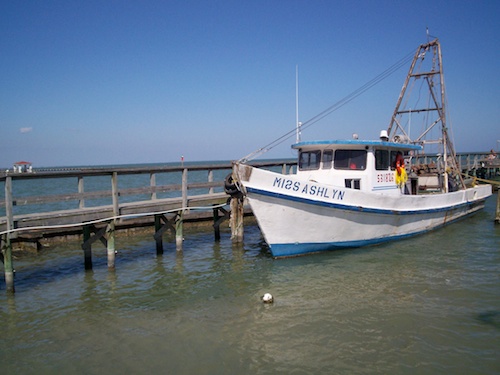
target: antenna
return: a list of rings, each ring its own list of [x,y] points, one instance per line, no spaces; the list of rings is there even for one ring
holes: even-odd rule
[[[302,124],[299,122],[299,118],[298,99],[298,65],[296,65],[296,143],[300,142],[301,138],[301,133],[300,129]]]

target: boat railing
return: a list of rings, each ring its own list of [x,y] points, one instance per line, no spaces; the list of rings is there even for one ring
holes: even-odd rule
[[[485,166],[485,161],[489,160],[488,157],[491,154],[488,152],[476,152],[472,153],[457,153],[458,164],[462,172],[471,171],[481,168]],[[441,154],[429,154],[427,155],[417,155],[412,158],[412,165],[438,165]]]

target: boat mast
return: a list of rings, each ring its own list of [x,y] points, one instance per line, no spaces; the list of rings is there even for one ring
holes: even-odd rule
[[[299,103],[298,94],[298,65],[296,65],[296,143],[299,143],[301,139],[301,124],[299,121],[299,111],[298,107]]]
[[[441,92],[441,105],[440,116],[442,125],[443,141],[443,147],[444,169],[443,175],[444,177],[444,191],[448,192],[448,167],[448,139],[446,123],[446,112],[445,107],[446,103],[445,95],[444,74],[443,70],[442,61],[441,48],[439,42],[436,42],[437,45],[439,72]]]
[[[446,120],[446,100],[441,48],[437,38],[425,44],[420,45],[416,52],[400,94],[387,131],[390,139],[395,142],[419,144],[424,147],[432,145],[441,145],[437,152],[443,156],[443,167],[441,171],[443,178],[442,191],[448,192],[448,172],[452,170],[457,172],[464,187],[453,146],[449,138]],[[421,135],[411,140],[409,131],[411,122],[413,132],[415,132],[418,121],[422,121]],[[434,135],[437,139],[430,139],[432,134],[431,130],[440,122],[441,130]],[[429,93],[425,105],[422,97],[426,87]],[[417,91],[412,98],[410,94],[413,88]]]

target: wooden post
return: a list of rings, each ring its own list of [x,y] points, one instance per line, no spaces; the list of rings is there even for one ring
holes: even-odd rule
[[[215,241],[219,241],[220,239],[220,225],[224,220],[229,218],[229,212],[222,207],[218,207],[220,208],[214,208],[213,211],[214,225],[213,223],[215,237]],[[224,214],[221,218],[219,215],[219,210],[220,211]]]
[[[118,196],[118,176],[117,172],[113,172],[112,177],[112,194],[113,210],[113,214],[115,217],[106,227],[106,241],[108,264],[108,269],[115,269],[115,258],[116,254],[115,247],[115,228],[117,219],[116,218],[120,213],[119,203]]]
[[[500,187],[499,185],[497,192],[497,202],[496,213],[496,217],[495,222],[498,224],[500,224]]]
[[[92,270],[92,258],[91,241],[90,243],[91,235],[91,227],[88,225],[84,225],[83,228],[83,243],[82,247],[84,252],[84,262],[85,270]]]
[[[213,182],[213,170],[209,170],[208,173],[208,182]],[[209,189],[209,194],[213,194],[214,193],[214,189],[215,188],[211,187]]]
[[[164,229],[163,231],[162,226],[161,219],[162,215],[155,215],[154,217],[155,229],[155,233],[154,237],[156,242],[156,249],[157,255],[162,255],[163,253],[163,235]]]
[[[115,258],[116,254],[115,249],[115,220],[113,220],[107,225],[106,229],[107,249],[108,270],[109,269],[114,269],[115,267]]]
[[[156,175],[155,173],[151,173],[150,176],[150,186],[152,191],[151,194],[150,199],[152,200],[156,200],[157,198],[157,194],[155,189],[156,187]]]
[[[159,255],[163,254],[163,244],[162,237],[164,232],[169,229],[175,234],[176,242],[176,247],[177,251],[181,251],[183,242],[183,211],[181,210],[176,213],[176,215],[170,219],[169,219],[163,215],[155,215],[155,232],[154,237],[156,241],[157,250],[157,254]],[[163,219],[164,224],[160,223]]]
[[[182,174],[182,208],[184,209],[187,207],[188,203],[188,198],[187,200],[188,194],[188,170],[185,168],[184,167]]]
[[[82,248],[84,251],[84,256],[85,270],[92,270],[92,253],[91,246],[95,241],[99,240],[107,247],[109,246],[108,241],[105,237],[106,232],[108,227],[103,227],[98,230],[92,225],[83,225],[83,241]],[[114,236],[112,240],[113,244],[114,249]],[[96,233],[92,236],[92,232]]]
[[[117,179],[118,177],[117,172],[113,172],[112,175],[112,192],[113,212],[114,216],[118,216],[119,214],[119,210],[118,191],[118,184]]]
[[[12,178],[11,176],[7,176],[5,182],[5,196],[6,218],[6,227],[8,231],[13,229],[14,227],[13,212],[13,208],[12,185]]]
[[[231,238],[234,243],[242,243],[244,234],[243,221],[243,212],[244,214],[243,206],[243,202],[238,198],[231,198],[230,206],[231,208],[230,221],[231,233]]]
[[[11,242],[12,234],[8,231],[1,239],[1,250],[4,266],[6,289],[8,293],[15,293],[14,282],[14,270],[12,260],[12,247]],[[6,216],[7,221],[6,226],[7,231],[14,229],[13,212],[12,183],[12,177],[7,175],[5,182],[5,194]]]
[[[78,176],[78,193],[82,195],[83,197],[84,189],[84,181],[83,176]],[[85,202],[83,198],[80,198],[79,203],[79,208],[81,209],[85,207]]]
[[[7,293],[15,293],[14,280],[14,272],[12,260],[12,249],[10,237],[10,233],[1,236],[1,253],[4,266],[5,279],[6,289]]]
[[[179,211],[175,219],[175,228],[176,246],[176,250],[178,251],[182,251],[183,243],[183,215],[184,211],[182,210],[180,211]]]
[[[182,207],[180,211],[179,210],[175,219],[175,226],[176,248],[177,251],[182,251],[183,243],[183,216],[185,211],[187,211],[188,201],[188,169],[184,167],[182,175]]]
[[[218,224],[219,222],[219,212],[218,208],[214,208],[213,211],[214,229],[215,241],[219,241],[220,239],[220,225]]]

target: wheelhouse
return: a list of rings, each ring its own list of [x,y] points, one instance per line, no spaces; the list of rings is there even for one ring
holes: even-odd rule
[[[305,176],[311,180],[361,190],[366,190],[389,194],[401,194],[401,190],[397,187],[394,176],[397,162],[408,165],[412,156],[415,151],[421,150],[421,146],[382,141],[345,140],[347,141],[330,141],[300,142],[291,147],[298,150],[298,158],[297,175]]]

